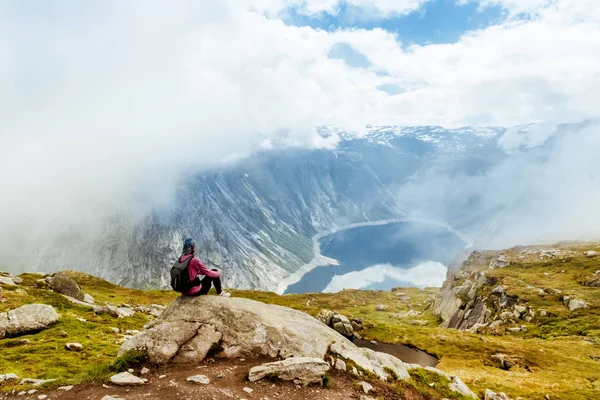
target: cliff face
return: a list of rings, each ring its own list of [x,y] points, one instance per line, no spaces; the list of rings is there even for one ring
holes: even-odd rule
[[[550,246],[520,246],[500,251],[475,251],[469,255],[457,271],[449,274],[440,291],[431,304],[433,313],[442,319],[441,327],[479,332],[492,331],[506,331],[514,333],[527,330],[527,326],[519,324],[527,323],[538,324],[548,315],[547,309],[552,308],[562,311],[588,307],[586,301],[577,298],[585,286],[589,286],[599,274],[587,276],[585,280],[577,269],[568,270],[568,266],[573,265],[577,267],[594,268],[586,264],[593,262],[599,252],[587,249],[597,247],[588,243],[566,242]],[[554,280],[554,286],[539,286],[542,277],[550,281]],[[557,275],[556,268],[561,268]]]

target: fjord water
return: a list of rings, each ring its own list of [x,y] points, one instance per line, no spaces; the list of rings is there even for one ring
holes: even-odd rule
[[[318,267],[305,274],[300,281],[288,287],[285,293],[299,293],[320,292],[324,290],[335,275],[343,275],[351,272],[363,270],[374,265],[389,264],[397,268],[408,270],[415,267],[424,262],[433,261],[448,265],[465,246],[465,242],[454,233],[443,227],[437,225],[417,222],[393,222],[388,224],[363,226],[339,231],[324,237],[320,240],[321,254],[339,261],[339,266],[330,265]],[[380,283],[369,284],[361,289],[370,289],[387,290],[397,286],[413,286],[409,280],[397,280],[387,279]]]

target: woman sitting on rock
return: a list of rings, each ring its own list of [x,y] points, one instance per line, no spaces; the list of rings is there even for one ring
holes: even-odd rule
[[[220,272],[216,269],[209,269],[203,264],[199,258],[195,257],[196,249],[196,241],[192,238],[188,238],[184,240],[183,253],[177,262],[184,263],[189,260],[187,266],[190,282],[193,286],[188,290],[182,293],[183,295],[192,296],[207,295],[212,285],[213,284],[219,296],[230,297],[230,293],[222,291],[220,276]]]

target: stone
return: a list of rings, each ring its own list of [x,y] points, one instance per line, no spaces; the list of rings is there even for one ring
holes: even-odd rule
[[[343,360],[338,358],[335,362],[334,367],[337,370],[344,371],[345,373],[346,369],[346,364]]]
[[[194,383],[202,384],[206,385],[210,383],[210,379],[207,376],[203,375],[195,375],[187,378],[186,381]]]
[[[42,395],[38,395],[38,399],[41,400],[43,400],[47,398],[48,396],[43,394]]]
[[[563,304],[568,307],[569,301],[570,303],[571,297],[566,295],[562,297]]]
[[[547,316],[547,312],[544,310],[539,310],[538,314],[540,317],[544,317]]]
[[[389,308],[387,306],[383,304],[378,304],[380,305],[376,305],[375,309],[378,311],[385,311]]]
[[[253,389],[246,387],[245,386],[242,390],[247,393],[249,394],[253,392]]]
[[[90,304],[95,304],[95,300],[92,296],[88,294],[84,294],[84,297],[82,301],[83,301]]]
[[[490,294],[493,295],[495,295],[499,297],[505,293],[505,290],[503,286],[501,285],[499,285],[493,289]]]
[[[331,320],[331,327],[339,333],[344,336],[351,339],[354,335],[354,331],[353,327],[351,323],[345,315],[339,314],[335,314]]]
[[[120,329],[116,327],[110,327],[110,330],[114,332],[115,333],[119,333],[120,331]]]
[[[180,296],[165,309],[161,316],[149,322],[141,333],[134,336],[123,343],[119,351],[119,356],[131,349],[147,350],[151,364],[163,365],[173,361],[182,346],[197,336],[201,326],[209,325],[222,335],[215,354],[217,358],[240,358],[256,356],[279,357],[285,359],[292,357],[304,357],[324,359],[328,353],[336,357],[340,357],[384,380],[393,377],[392,373],[402,379],[410,379],[405,364],[394,356],[364,348],[360,348],[337,332],[305,313],[288,308],[237,297],[231,298],[224,298],[217,296]]]
[[[47,328],[51,325],[57,322],[60,316],[52,306],[41,304],[28,304],[4,313],[0,313],[0,339],[7,337],[14,337],[26,334],[38,332]]]
[[[27,394],[31,395],[37,392],[37,391],[36,389],[32,389],[28,391],[27,390]]]
[[[521,315],[524,314],[527,310],[527,308],[523,306],[517,305],[515,305],[514,308],[514,310],[518,312],[520,316]]]
[[[79,343],[67,343],[65,346],[67,350],[74,351],[78,352],[83,350],[83,345]]]
[[[294,357],[279,361],[271,362],[254,367],[250,369],[248,378],[250,382],[254,382],[269,376],[274,376],[279,379],[289,381],[298,380],[305,385],[312,383],[320,383],[323,377],[330,368],[330,365],[321,358],[301,357]]]
[[[504,255],[500,255],[495,259],[491,261],[489,265],[489,269],[504,268],[510,265],[510,261],[507,260]]]
[[[20,381],[21,386],[22,385],[29,384],[33,386],[39,386],[43,384],[55,381],[57,379],[49,379],[45,380],[41,379],[25,378]]]
[[[143,376],[144,375],[150,372],[150,369],[149,369],[145,367],[143,367],[140,372]]]
[[[365,394],[369,394],[373,389],[373,386],[366,382],[362,381],[357,384],[361,387],[361,388]]]
[[[13,280],[11,277],[0,276],[0,285],[11,286],[17,286],[17,285]]]
[[[196,364],[204,360],[204,359],[210,350],[222,340],[222,333],[215,331],[215,327],[208,325],[202,325],[198,331],[197,336],[188,342],[181,346],[179,352],[173,360],[176,363],[192,363]]]
[[[101,398],[103,399],[100,400],[126,400],[122,398],[121,397],[115,396],[114,396],[107,395]]]
[[[60,330],[56,332],[57,336],[62,337],[68,337],[68,333],[67,332],[63,330]]]
[[[488,327],[491,329],[495,329],[502,325],[503,323],[503,321],[501,320],[495,320],[490,323]]]
[[[56,292],[76,299],[80,301],[83,301],[85,297],[83,292],[80,286],[71,278],[62,272],[57,272],[50,278],[49,283],[50,287]]]
[[[569,311],[573,311],[578,309],[582,309],[589,308],[587,304],[584,301],[575,299],[570,299],[568,303],[568,305]]]
[[[484,400],[510,400],[510,399],[506,394],[502,392],[497,394],[489,389],[486,389],[484,396]]]
[[[73,385],[69,385],[67,386],[62,386],[57,388],[57,390],[65,391],[69,391],[73,389],[74,386]]]
[[[599,252],[597,251],[586,251],[584,254],[586,255],[584,256],[591,257],[589,258],[598,256]]]
[[[514,317],[514,313],[509,311],[505,311],[500,314],[500,318],[503,319],[509,319]]]
[[[13,373],[9,373],[7,374],[0,374],[0,383],[7,381],[15,381],[20,380],[20,377],[17,375]]]
[[[110,383],[120,386],[137,386],[144,385],[147,381],[147,379],[139,378],[128,372],[121,372],[121,373],[114,375],[110,377]]]
[[[335,314],[336,313],[330,310],[322,309],[316,317],[316,319],[328,326],[330,326],[332,321],[332,319]]]
[[[474,392],[472,392],[462,380],[456,376],[450,376],[451,383],[449,385],[449,389],[452,391],[459,393],[464,396],[466,397],[470,397],[476,399],[478,399]]]

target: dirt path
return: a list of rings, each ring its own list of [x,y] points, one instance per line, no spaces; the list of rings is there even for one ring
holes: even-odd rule
[[[303,387],[288,383],[265,380],[253,383],[246,381],[246,375],[250,368],[272,360],[228,360],[210,361],[198,367],[165,367],[153,370],[145,376],[149,381],[146,385],[138,387],[120,387],[112,385],[79,385],[68,391],[53,390],[39,391],[30,395],[0,394],[0,399],[38,400],[38,395],[47,395],[46,400],[60,399],[65,400],[100,400],[106,395],[127,400],[201,400],[241,399],[252,400],[276,400],[280,399],[291,400],[319,399],[338,400],[359,399],[364,393],[357,388],[354,380],[350,375],[336,371],[330,371],[331,383],[330,388],[324,388],[318,385]],[[390,400],[401,399],[382,384],[375,384],[377,395]],[[200,374],[205,375],[211,380],[208,385],[197,384],[186,382],[187,377]],[[253,389],[249,394],[244,388]],[[134,375],[140,376],[137,370]]]

